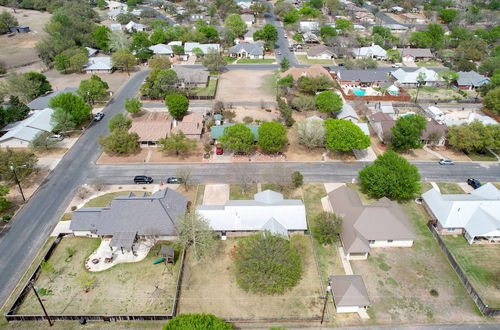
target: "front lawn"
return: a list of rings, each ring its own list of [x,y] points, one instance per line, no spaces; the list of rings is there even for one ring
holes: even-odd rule
[[[231,184],[230,187],[230,194],[229,199],[232,200],[253,200],[254,196],[257,192],[257,184],[250,184],[247,186],[245,191],[243,191],[242,186],[238,184]]]
[[[422,67],[443,67],[443,64],[439,61],[432,60],[430,61],[417,61],[415,62],[417,66]]]
[[[83,207],[105,207],[110,205],[112,201],[115,197],[127,195],[132,192],[136,194],[137,195],[142,194],[145,192],[143,191],[117,191],[119,192],[114,192],[105,194],[92,199],[87,202]]]
[[[201,88],[195,88],[191,90],[191,93],[196,96],[214,96],[216,92],[217,83],[217,79],[209,79],[209,82],[207,87]]]
[[[466,193],[458,184],[454,183],[438,182],[437,184],[442,194],[466,194]]]
[[[469,244],[465,238],[461,235],[457,236],[447,235],[440,236],[459,265],[466,274],[469,280],[484,302],[492,308],[500,308],[500,245],[480,244]]]
[[[491,161],[495,162],[498,160],[495,155],[494,155],[490,152],[486,150],[486,152],[484,153],[468,153],[467,156],[473,161]]]
[[[298,60],[300,64],[311,64],[309,65],[318,64],[327,64],[331,65],[333,64],[333,60],[331,59],[309,59],[308,60],[307,55],[296,55],[296,57]]]
[[[453,100],[457,99],[460,100],[465,98],[457,92],[457,90],[449,88],[430,86],[422,86],[418,94],[418,99],[430,99],[438,101],[439,100]],[[407,91],[414,100],[417,93],[417,88],[408,88]]]
[[[271,64],[277,61],[275,60],[277,59],[252,59],[242,58],[244,59],[239,59],[237,62],[237,64]]]

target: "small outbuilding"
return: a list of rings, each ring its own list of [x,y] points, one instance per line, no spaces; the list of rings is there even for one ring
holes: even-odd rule
[[[329,278],[332,288],[333,299],[337,313],[355,313],[362,309],[365,309],[371,305],[366,287],[362,278],[361,275],[331,275]]]
[[[167,263],[168,262],[172,263],[174,262],[175,254],[173,247],[170,245],[162,245],[159,254],[164,257]]]

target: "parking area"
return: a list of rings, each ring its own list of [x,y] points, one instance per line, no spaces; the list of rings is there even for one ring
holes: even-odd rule
[[[210,184],[205,186],[205,191],[203,201],[203,205],[224,205],[229,198],[230,188],[228,184]]]

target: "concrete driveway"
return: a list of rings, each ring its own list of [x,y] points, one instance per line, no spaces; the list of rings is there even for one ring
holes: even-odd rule
[[[228,184],[209,184],[205,186],[205,189],[203,201],[203,205],[224,205],[229,198],[230,188]]]

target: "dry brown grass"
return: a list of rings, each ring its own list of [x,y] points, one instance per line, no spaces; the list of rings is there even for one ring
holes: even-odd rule
[[[408,160],[438,160],[438,158],[432,154],[422,149],[412,149],[408,151],[403,153],[400,153],[401,156]]]
[[[99,164],[112,164],[135,163],[141,163],[145,162],[150,148],[139,148],[138,151],[132,154],[123,156],[119,155],[113,155],[103,152],[99,158],[96,163]]]
[[[160,152],[157,148],[152,148],[152,154],[148,162],[155,163],[161,163],[184,162],[201,162],[203,158],[203,153],[204,153],[202,141],[198,141],[197,149],[188,152],[180,155],[176,155],[171,153]]]
[[[325,148],[315,148],[310,150],[304,146],[298,143],[298,140],[296,126],[287,131],[288,143],[289,143],[283,150],[283,152],[286,156],[288,161],[322,161],[322,154],[326,152]]]
[[[268,76],[273,74],[268,70],[231,70],[223,73],[220,77],[216,95],[216,99],[226,102],[260,102],[261,100],[267,102],[275,102],[275,91],[268,90],[265,86],[269,78]]]

